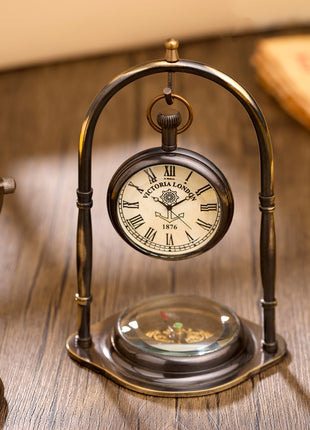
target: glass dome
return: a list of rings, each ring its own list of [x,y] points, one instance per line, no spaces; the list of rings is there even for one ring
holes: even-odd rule
[[[119,336],[131,346],[146,353],[168,356],[202,356],[225,348],[236,341],[240,332],[240,323],[238,317],[229,309],[203,297],[193,296],[168,295],[155,297],[143,301],[129,308],[120,315],[117,328]]]

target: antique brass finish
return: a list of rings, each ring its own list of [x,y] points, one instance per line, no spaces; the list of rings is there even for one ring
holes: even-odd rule
[[[153,256],[169,260],[179,260],[182,258],[188,258],[199,254],[216,245],[226,233],[230,225],[232,219],[234,207],[232,193],[229,184],[220,170],[209,160],[197,153],[183,148],[178,148],[171,151],[167,151],[160,147],[158,148],[152,148],[138,153],[126,160],[115,173],[112,178],[109,185],[107,195],[107,203],[110,219],[115,229],[127,243],[149,256]],[[180,167],[185,167],[196,172],[202,176],[212,184],[217,193],[221,208],[221,221],[218,228],[210,241],[209,241],[201,248],[196,247],[183,254],[176,255],[172,254],[159,256],[155,250],[145,249],[139,244],[134,244],[128,237],[121,226],[117,214],[118,201],[118,196],[125,183],[131,178],[133,174],[155,165],[169,164],[174,163]]]
[[[261,111],[249,93],[236,82],[226,75],[203,64],[186,60],[178,60],[178,42],[171,38],[165,45],[166,55],[165,59],[138,66],[116,77],[98,94],[90,108],[82,126],[79,149],[78,217],[77,240],[77,262],[78,288],[76,299],[79,311],[78,332],[70,336],[67,342],[67,348],[71,357],[80,363],[106,375],[122,385],[142,393],[164,396],[194,396],[222,391],[235,385],[282,359],[286,352],[285,341],[276,333],[275,320],[275,266],[276,248],[274,218],[273,152],[267,125]],[[111,98],[124,87],[138,79],[158,73],[168,73],[168,88],[151,102],[147,115],[150,124],[158,132],[164,131],[152,120],[152,108],[157,101],[164,98],[169,106],[176,98],[186,105],[189,115],[186,124],[177,131],[177,115],[174,122],[174,143],[163,142],[163,146],[143,151],[127,160],[116,172],[111,181],[108,196],[108,209],[113,225],[117,229],[117,210],[118,195],[123,192],[132,177],[145,169],[173,163],[171,157],[185,161],[174,165],[198,171],[203,156],[176,147],[175,135],[187,129],[192,121],[192,109],[187,101],[173,92],[173,77],[175,73],[185,73],[202,77],[221,86],[237,98],[248,113],[254,127],[258,141],[260,161],[261,187],[259,197],[259,208],[261,212],[260,243],[260,263],[263,292],[262,302],[263,328],[237,317],[230,311],[203,298],[188,299],[180,296],[157,298],[162,305],[166,300],[176,300],[179,309],[169,323],[155,321],[142,324],[139,318],[148,314],[152,299],[137,305],[141,312],[136,313],[136,319],[129,320],[128,326],[122,324],[130,309],[107,319],[90,327],[91,280],[92,264],[92,236],[91,215],[92,199],[91,176],[91,157],[93,136],[99,116]],[[221,239],[229,226],[233,208],[232,199],[226,206],[226,220],[214,241]],[[156,196],[154,201],[167,209],[167,217],[159,213],[160,217],[169,221],[173,206]],[[135,247],[146,254],[161,257],[160,253],[142,247],[135,242]],[[200,313],[204,315],[199,325],[193,317],[201,303]],[[225,181],[216,182],[215,178],[210,180],[210,187],[224,186]],[[129,244],[131,239],[124,234],[124,225],[119,225],[119,232]],[[232,195],[224,188],[221,201]],[[223,310],[222,318],[218,318],[216,309]],[[188,164],[189,153],[194,154],[192,163]],[[165,185],[170,198],[174,192]],[[181,253],[170,258],[183,258]],[[210,163],[209,168],[202,170],[214,171]],[[182,222],[181,213],[176,217]],[[171,131],[167,125],[167,137]],[[188,319],[184,310],[191,315]],[[135,205],[140,202],[125,203]],[[210,248],[206,245],[202,252]],[[180,202],[187,200],[182,196]],[[200,171],[201,176],[205,178],[204,173]],[[211,329],[212,323],[217,329]],[[227,326],[230,331],[227,336]]]
[[[178,61],[179,59],[178,51],[179,43],[178,41],[172,38],[165,42],[166,53],[165,60],[170,63],[173,63]]]
[[[72,335],[67,342],[67,349],[72,358],[82,364],[104,374],[125,387],[135,391],[156,396],[173,397],[189,397],[210,394],[228,389],[236,385],[281,360],[285,353],[285,341],[277,335],[278,348],[275,354],[264,352],[261,348],[261,327],[242,319],[238,319],[240,325],[239,334],[224,348],[209,354],[183,357],[171,355],[165,355],[165,349],[160,353],[148,350],[144,353],[143,348],[128,344],[119,330],[119,324],[122,314],[118,314],[92,326],[92,344],[87,348],[81,348],[77,340],[77,335]],[[170,345],[161,339],[158,343]],[[208,336],[213,333],[204,333]]]
[[[188,118],[186,123],[179,129],[177,129],[177,134],[181,134],[182,133],[189,128],[192,123],[193,119],[193,110],[189,102],[184,98],[179,95],[175,94],[170,94],[173,102],[173,98],[174,99],[178,100],[183,103],[186,107],[188,111]],[[158,132],[162,133],[162,128],[153,121],[152,114],[152,110],[156,103],[161,100],[166,98],[166,94],[161,94],[153,99],[151,103],[149,105],[147,109],[147,117],[148,121],[152,128]]]
[[[261,327],[246,320],[241,320],[250,331],[252,345],[249,351],[253,357],[242,367],[242,361],[235,363],[236,369],[232,369],[230,381],[224,374],[222,381],[218,375],[208,375],[211,381],[207,381],[206,375],[188,377],[184,376],[179,378],[166,378],[163,372],[154,371],[142,373],[139,368],[135,369],[123,359],[116,356],[110,339],[111,330],[117,318],[105,320],[105,325],[101,322],[92,326],[92,333],[93,341],[89,347],[85,348],[80,347],[77,341],[76,335],[70,336],[66,346],[70,357],[82,365],[102,374],[128,389],[144,394],[163,397],[192,397],[213,394],[229,389],[239,384],[281,361],[287,352],[285,342],[281,336],[277,335],[278,348],[276,353],[272,354],[261,350],[260,345],[261,340],[260,335]],[[232,365],[228,361],[227,366]]]

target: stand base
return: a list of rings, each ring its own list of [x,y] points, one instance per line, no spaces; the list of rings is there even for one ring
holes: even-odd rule
[[[242,319],[238,319],[242,328],[242,342],[239,350],[235,351],[231,356],[226,356],[224,360],[212,359],[212,351],[206,361],[200,357],[175,358],[175,363],[172,367],[169,358],[154,354],[136,353],[129,352],[123,353],[122,348],[118,346],[116,331],[122,314],[117,314],[102,322],[97,323],[91,327],[92,339],[92,345],[88,348],[83,348],[78,345],[77,335],[73,334],[68,338],[66,346],[70,356],[81,364],[110,378],[119,384],[129,389],[148,395],[168,397],[186,397],[206,395],[226,390],[242,382],[270,366],[279,362],[286,355],[286,344],[281,336],[277,336],[278,349],[276,353],[271,354],[262,350],[261,327],[251,322]],[[197,368],[197,359],[205,363],[204,367],[201,362]]]

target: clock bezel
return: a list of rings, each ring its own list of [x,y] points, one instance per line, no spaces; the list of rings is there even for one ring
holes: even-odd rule
[[[110,182],[107,194],[107,204],[109,216],[113,226],[120,236],[132,247],[146,255],[166,260],[180,260],[189,258],[201,254],[210,249],[222,239],[231,224],[234,208],[233,196],[228,182],[222,172],[209,160],[196,152],[182,148],[178,148],[172,152],[168,152],[159,147],[155,147],[138,153],[128,159],[117,169]],[[221,219],[214,235],[204,246],[196,250],[195,248],[182,254],[174,255],[161,254],[160,251],[149,250],[130,240],[130,238],[125,232],[118,218],[117,212],[118,198],[120,192],[124,184],[136,173],[150,166],[159,164],[173,164],[190,169],[196,172],[206,179],[214,188],[217,194],[221,207]]]

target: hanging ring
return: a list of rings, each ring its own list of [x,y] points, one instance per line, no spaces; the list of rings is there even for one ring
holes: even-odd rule
[[[188,111],[188,119],[184,126],[179,129],[177,129],[177,134],[179,134],[183,132],[188,129],[191,124],[193,120],[193,111],[192,107],[188,101],[184,98],[179,95],[175,94],[171,94],[171,98],[174,99],[178,100],[183,103],[186,107]],[[152,110],[154,106],[159,100],[164,99],[166,98],[165,93],[154,98],[153,100],[148,107],[147,112],[147,117],[148,121],[152,128],[161,133],[163,129],[156,124],[155,123],[152,118]]]

